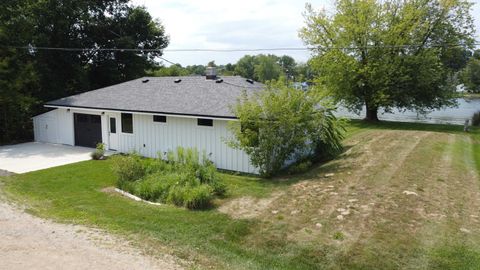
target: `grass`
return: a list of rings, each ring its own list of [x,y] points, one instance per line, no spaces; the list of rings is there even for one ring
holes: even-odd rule
[[[462,97],[476,99],[476,98],[480,98],[480,93],[465,93],[461,95]]]
[[[480,265],[480,235],[474,218],[480,206],[480,190],[478,180],[470,172],[480,172],[480,130],[475,129],[469,134],[463,133],[461,126],[396,123],[371,124],[353,120],[349,125],[345,153],[337,159],[325,164],[319,164],[305,174],[265,180],[250,176],[223,173],[229,192],[227,198],[215,201],[218,206],[247,196],[266,200],[275,192],[284,194],[254,219],[235,219],[214,209],[203,211],[191,211],[171,206],[153,206],[133,201],[102,190],[106,187],[114,186],[115,179],[110,169],[110,161],[88,161],[30,173],[1,178],[4,192],[9,199],[26,205],[30,213],[57,221],[98,227],[131,238],[140,247],[150,252],[168,252],[192,262],[200,268],[243,269],[478,269]],[[337,208],[347,208],[348,203],[352,212],[341,221],[337,219]],[[401,192],[405,190],[415,191],[419,196],[409,197]],[[471,231],[468,235],[460,231],[464,226]],[[325,173],[334,173],[334,177],[324,178]],[[348,199],[359,200],[352,203]]]

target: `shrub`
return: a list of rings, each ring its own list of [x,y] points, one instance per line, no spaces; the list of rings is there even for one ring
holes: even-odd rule
[[[173,187],[170,191],[167,201],[175,205],[185,207],[189,209],[203,209],[209,207],[213,198],[213,194],[211,186],[206,185],[201,185],[193,186],[189,185],[183,186],[178,185]]]
[[[162,181],[157,181],[159,180],[155,178],[159,176],[157,175],[151,175],[145,179],[136,183],[134,193],[144,200],[154,201],[158,201],[160,197],[164,197],[164,194],[167,193],[168,195],[168,189],[166,185],[165,184],[164,186]]]
[[[294,164],[289,167],[288,172],[291,174],[303,173],[309,170],[312,165],[312,162],[308,160],[306,160],[304,161],[298,162]]]
[[[101,143],[98,143],[96,146],[96,147],[95,151],[91,153],[91,158],[94,160],[100,160],[104,158],[105,150],[105,144]]]
[[[168,151],[165,155],[166,160],[159,159],[142,159],[138,155],[134,154],[127,156],[114,157],[114,172],[118,175],[117,186],[146,200],[173,204],[190,209],[200,209],[209,207],[214,196],[220,196],[226,194],[226,186],[223,182],[214,165],[203,152],[202,159],[196,149],[187,149],[179,147],[176,151]]]
[[[124,181],[130,182],[138,180],[145,176],[146,172],[146,168],[142,159],[138,154],[134,153],[129,155],[120,155],[114,156],[113,161],[113,165],[112,169],[117,176],[118,182],[126,182]]]
[[[314,91],[304,91],[286,86],[283,81],[269,84],[266,89],[251,96],[244,95],[237,103],[233,110],[239,121],[230,124],[230,128],[235,137],[228,141],[232,147],[242,150],[249,155],[251,163],[258,168],[261,175],[268,178],[283,169],[287,162],[299,154],[308,156],[315,152],[332,154],[337,153],[341,146],[344,129],[343,121],[336,118],[333,112],[334,108],[321,94]]]
[[[472,117],[472,126],[480,126],[480,111],[479,111],[475,113],[474,113]]]
[[[209,207],[213,198],[212,190],[213,191],[211,187],[207,185],[198,185],[200,186],[193,187],[189,189],[183,194],[184,196],[183,201],[184,199],[184,205],[186,208],[193,209],[203,209]]]

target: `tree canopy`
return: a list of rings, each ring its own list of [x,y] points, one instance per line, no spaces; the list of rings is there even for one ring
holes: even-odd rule
[[[473,54],[473,55],[469,60],[466,65],[465,69],[460,73],[461,80],[464,84],[464,85],[469,92],[480,93],[480,50],[476,50]]]
[[[246,55],[237,61],[235,69],[235,73],[243,77],[253,79],[261,82],[265,82],[273,80],[277,80],[281,77],[292,77],[297,74],[297,65],[295,61],[292,57],[285,55],[279,57],[275,55],[270,54],[268,55],[261,54],[257,55]]]
[[[279,79],[283,76],[289,80],[298,82],[311,81],[314,73],[307,63],[297,63],[291,56],[285,55],[281,56],[260,54],[258,55],[246,55],[239,59],[235,64],[229,63],[225,65],[221,64],[216,65],[214,61],[210,61],[207,65],[191,65],[183,67],[179,64],[158,67],[154,70],[147,72],[153,76],[178,76],[201,75],[205,75],[206,66],[215,66],[217,70],[217,74],[221,76],[232,76],[236,75],[262,82],[266,82]]]
[[[0,93],[0,143],[8,142],[14,139],[28,139],[31,135],[30,116],[42,112],[41,104],[46,101],[125,81],[143,76],[146,70],[158,65],[155,58],[162,55],[162,49],[168,45],[168,38],[162,25],[151,17],[145,8],[131,5],[128,0],[102,0],[98,1],[80,0],[59,1],[55,0],[36,1],[22,0],[4,0],[0,12],[0,73],[5,74],[0,79],[1,88]],[[100,49],[111,48],[159,49],[155,51],[136,52],[132,51],[107,51]],[[60,49],[41,49],[46,48],[80,48],[76,50]],[[22,47],[40,48],[27,50]],[[20,107],[22,112],[17,111]]]
[[[285,166],[288,161],[299,160],[309,157],[320,155],[325,157],[337,153],[341,148],[341,143],[343,136],[343,128],[342,121],[335,118],[332,108],[316,91],[303,91],[288,86],[285,82],[280,80],[268,83],[268,87],[252,96],[243,95],[233,110],[239,121],[230,123],[230,128],[234,136],[229,143],[233,146],[246,152],[249,156],[252,164],[259,168],[261,174],[268,177],[273,175]]]
[[[332,15],[322,11],[315,11],[310,5],[306,6],[305,16],[306,24],[300,31],[300,35],[306,44],[312,47],[315,55],[311,64],[317,75],[317,86],[333,97],[335,101],[341,102],[353,111],[358,111],[366,105],[366,119],[376,121],[378,109],[383,108],[388,111],[394,107],[422,111],[453,105],[454,85],[450,83],[449,76],[463,65],[453,61],[458,53],[458,45],[471,45],[473,41],[473,21],[469,11],[471,3],[459,0],[437,1],[425,0],[403,1],[390,0],[384,1],[368,0],[364,1],[338,0],[335,4],[335,10]]]

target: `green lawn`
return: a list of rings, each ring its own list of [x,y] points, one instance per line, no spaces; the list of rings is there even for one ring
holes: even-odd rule
[[[171,206],[154,206],[132,201],[113,193],[102,191],[105,187],[114,186],[115,178],[110,169],[110,161],[88,161],[20,175],[0,178],[4,192],[9,199],[26,205],[29,213],[67,223],[83,224],[103,228],[127,237],[149,252],[168,252],[192,262],[200,268],[249,269],[480,269],[480,234],[476,218],[480,204],[480,189],[478,179],[480,168],[480,131],[476,130],[469,134],[461,133],[462,127],[456,126],[393,123],[369,124],[356,121],[349,124],[346,144],[348,151],[337,159],[325,164],[319,164],[303,175],[278,177],[272,180],[264,180],[249,176],[224,174],[230,193],[226,199],[215,201],[218,206],[246,196],[262,199],[267,198],[273,193],[283,193],[276,202],[253,219],[233,219],[215,209],[204,211],[191,211]],[[361,210],[364,205],[352,206],[352,212],[341,221],[336,219],[337,211],[352,195],[361,202],[371,202],[368,211]],[[419,194],[418,201],[402,194],[402,190],[412,190]],[[465,226],[470,232],[467,236],[458,231]],[[335,177],[325,178],[325,173],[334,172]],[[274,215],[270,214],[276,209],[281,213]],[[446,217],[437,219],[433,214]],[[332,186],[332,192],[324,192]]]

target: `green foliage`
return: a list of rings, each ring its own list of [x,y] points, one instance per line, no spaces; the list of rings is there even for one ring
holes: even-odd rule
[[[286,77],[295,81],[302,82],[306,80],[312,80],[313,72],[308,64],[297,64],[292,57],[286,55],[280,56],[259,54],[254,56],[250,55],[246,55],[238,60],[236,64],[217,65],[214,61],[210,61],[207,65],[194,65],[183,67],[179,64],[172,65],[168,67],[159,67],[153,70],[148,71],[146,75],[163,77],[166,76],[180,76],[205,75],[206,67],[211,66],[215,66],[217,71],[217,75],[222,76],[232,76],[236,75],[262,82],[277,80],[281,77]]]
[[[35,111],[39,103],[38,95],[39,89],[39,78],[34,66],[35,62],[31,54],[26,50],[20,50],[9,48],[6,46],[0,46],[0,144],[20,142],[33,139],[32,132],[33,128],[31,122],[32,112]],[[2,7],[0,10],[0,44],[4,45],[19,46],[25,46],[32,30],[30,23],[19,15],[21,10],[19,7],[27,2],[23,0],[17,1],[2,1]]]
[[[345,236],[342,232],[338,232],[338,231],[333,234],[333,239],[338,240],[344,240]]]
[[[157,70],[154,71],[150,74],[148,75],[160,77],[171,76],[175,76],[173,77],[180,76],[184,76],[189,75],[188,71],[180,65],[178,64],[174,65],[172,65],[168,67],[162,67]]]
[[[204,153],[201,157],[197,149],[179,147],[176,151],[170,151],[164,156],[165,160],[160,158],[156,159],[141,159],[135,154],[115,158],[113,170],[118,175],[117,184],[118,187],[134,194],[146,200],[165,203],[169,203],[191,209],[203,209],[209,207],[214,196],[223,196],[226,192],[226,186],[213,164]]]
[[[288,173],[293,174],[303,173],[307,171],[311,168],[312,164],[313,163],[309,160],[305,160],[303,161],[297,162],[291,165],[288,169]]]
[[[112,170],[117,176],[117,187],[126,191],[131,192],[133,189],[133,182],[138,180],[145,176],[146,172],[146,167],[143,162],[141,157],[137,153],[133,153],[129,155],[117,155],[112,158],[113,160]]]
[[[168,199],[172,203],[178,206],[182,206],[191,209],[203,209],[207,208],[211,205],[211,201],[213,198],[212,188],[207,185],[197,185],[192,187],[186,186],[183,187],[179,186],[175,186]]]
[[[239,75],[245,78],[247,78],[254,79],[255,67],[256,63],[255,60],[255,56],[247,55],[246,55],[238,60],[235,68],[235,72]]]
[[[454,105],[455,88],[450,79],[452,73],[462,67],[463,61],[457,63],[455,58],[464,52],[449,44],[472,44],[473,29],[472,20],[469,10],[471,3],[464,1],[364,1],[341,0],[335,2],[335,11],[329,15],[324,11],[315,12],[311,6],[307,5],[305,15],[306,26],[300,31],[300,35],[306,44],[314,47],[315,56],[312,65],[317,75],[317,87],[353,111],[358,111],[366,104],[367,120],[378,120],[377,112],[380,107],[389,110],[393,108],[410,109],[421,111]]]
[[[91,155],[92,159],[97,160],[103,159],[104,158],[105,150],[105,144],[101,143],[98,143],[96,146],[96,147],[95,151],[91,153]]]
[[[461,76],[461,80],[464,84],[465,88],[470,92],[476,93],[480,93],[480,59],[477,59],[473,57],[468,61],[466,68],[462,71]]]
[[[151,17],[145,8],[131,5],[128,0],[107,1],[95,1],[83,0],[58,2],[54,0],[36,1],[19,0],[15,1],[7,0],[2,2],[0,13],[0,44],[5,45],[0,47],[0,144],[32,139],[31,117],[45,111],[41,104],[48,101],[136,78],[144,75],[146,69],[151,69],[157,66],[156,57],[163,55],[161,50],[169,44],[162,25]],[[24,47],[29,45],[43,47],[88,48],[78,51],[12,49],[10,46]],[[133,48],[158,49],[160,50],[140,53],[128,51],[99,51],[95,48]]]
[[[254,56],[250,55],[246,55],[238,60],[237,64],[235,66],[235,73],[243,77],[253,79],[261,82],[265,82],[273,80],[277,80],[281,77],[291,78],[297,81],[301,81],[309,79],[310,72],[307,64],[298,65],[292,57],[286,55],[280,56],[259,54]]]
[[[256,58],[256,63],[254,67],[254,79],[261,82],[267,82],[273,80],[278,80],[282,72],[282,67],[280,66],[278,57],[271,55],[257,55]]]
[[[475,126],[480,126],[480,111],[477,111],[479,112],[474,113],[472,117],[472,125]]]
[[[343,137],[343,122],[339,120],[333,115],[331,106],[315,92],[299,90],[286,86],[284,82],[276,82],[271,84],[263,91],[257,93],[253,96],[248,97],[244,95],[233,109],[239,121],[231,123],[230,128],[235,137],[229,141],[230,145],[246,152],[250,157],[252,164],[257,167],[262,175],[268,177],[279,171],[289,161],[312,155],[319,152],[333,153],[341,147],[341,141]]]

